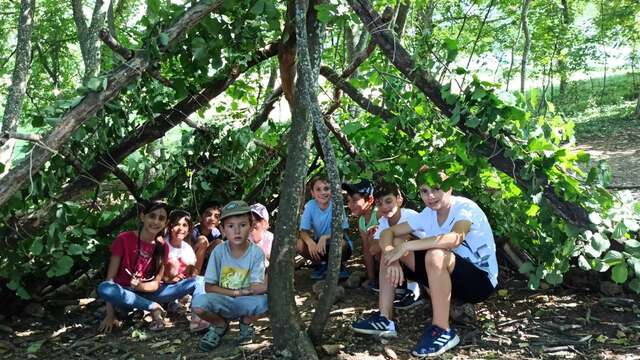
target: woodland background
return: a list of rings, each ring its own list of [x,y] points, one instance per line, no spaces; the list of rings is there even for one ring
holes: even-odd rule
[[[413,207],[421,207],[413,179],[420,164],[430,164],[432,181],[440,169],[454,176],[445,185],[477,201],[488,215],[499,244],[507,295],[516,289],[533,293],[590,287],[629,308],[629,320],[638,318],[629,301],[640,291],[640,255],[637,169],[640,107],[640,4],[636,1],[530,0],[310,1],[257,1],[73,0],[0,0],[0,85],[2,122],[0,180],[0,311],[6,320],[32,306],[52,306],[86,297],[101,277],[110,242],[119,231],[135,227],[136,200],[160,197],[195,214],[204,200],[262,202],[277,215],[272,225],[276,234],[273,292],[286,295],[272,300],[270,353],[308,356],[323,339],[338,287],[327,286],[310,320],[299,314],[295,299],[306,286],[299,278],[294,292],[293,247],[300,205],[305,201],[303,183],[313,174],[325,172],[333,179],[334,201],[341,205],[339,182],[364,177],[396,181],[403,186]],[[575,293],[582,305],[594,295]],[[25,349],[41,340],[23,341]],[[5,346],[9,355],[19,350]],[[17,334],[7,331],[12,342]]]

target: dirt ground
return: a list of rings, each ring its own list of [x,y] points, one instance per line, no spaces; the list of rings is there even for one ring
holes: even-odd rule
[[[460,345],[442,357],[448,359],[529,359],[564,358],[587,359],[640,359],[640,305],[638,297],[625,294],[606,296],[591,289],[563,288],[533,291],[527,290],[525,281],[508,269],[501,268],[501,290],[483,303],[475,306],[475,313],[461,311],[462,307],[456,307],[456,319],[453,324],[461,336]],[[0,358],[98,359],[139,359],[143,358],[174,359],[260,359],[275,358],[268,319],[261,320],[256,324],[257,335],[253,344],[240,346],[235,342],[238,324],[233,324],[220,347],[211,353],[203,353],[197,350],[199,335],[189,334],[185,308],[169,316],[166,329],[161,332],[152,332],[147,329],[150,317],[136,314],[110,335],[96,334],[96,328],[103,315],[104,307],[102,301],[87,298],[65,302],[58,300],[45,304],[45,308],[34,306],[18,316],[3,319],[0,331]],[[430,307],[426,304],[398,313],[399,338],[389,340],[354,334],[350,329],[351,322],[376,308],[376,295],[365,288],[346,289],[346,296],[334,306],[326,333],[325,344],[317,350],[323,359],[411,359],[411,351],[421,334],[424,324],[429,321]],[[315,301],[308,269],[302,268],[296,272],[297,299],[303,319],[309,321]],[[353,262],[351,269],[357,271],[359,266]]]
[[[485,302],[475,306],[474,312],[463,312],[456,306],[454,325],[461,337],[461,344],[441,357],[447,359],[640,359],[640,298],[616,286],[610,286],[603,291],[589,288],[590,281],[582,281],[582,285],[532,291],[526,289],[526,281],[509,269],[501,267],[500,290]],[[275,359],[269,322],[266,318],[256,324],[257,335],[253,344],[240,346],[234,340],[237,333],[237,324],[233,324],[230,332],[223,339],[221,346],[212,353],[202,353],[196,349],[200,335],[189,334],[186,308],[170,315],[164,332],[152,332],[147,329],[150,318],[138,313],[109,335],[97,334],[96,329],[103,315],[104,303],[92,298],[91,288],[86,288],[79,299],[50,301],[42,305],[34,304],[15,316],[0,318],[0,358],[99,359],[202,359]],[[335,305],[326,331],[324,345],[317,349],[322,359],[412,359],[411,352],[430,316],[429,304],[398,313],[399,338],[389,340],[354,334],[350,329],[350,323],[377,308],[377,299],[374,293],[362,288],[346,289],[346,295]],[[640,198],[638,174],[640,169],[640,131],[636,122],[605,136],[592,135],[588,138],[579,139],[580,147],[590,153],[595,160],[607,158],[612,168],[614,188],[631,190],[636,198]],[[316,297],[313,293],[308,267],[296,272],[297,301],[304,321],[310,321]],[[362,271],[356,257],[350,264],[351,271]]]

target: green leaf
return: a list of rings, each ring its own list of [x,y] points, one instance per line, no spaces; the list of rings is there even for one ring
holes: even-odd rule
[[[44,247],[40,238],[36,238],[33,242],[30,248],[32,255],[37,256],[41,255],[42,251],[43,251]]]
[[[457,56],[458,52],[458,42],[456,39],[450,38],[446,38],[443,42],[445,48],[447,52],[447,62],[450,63],[454,61]]]
[[[160,45],[163,47],[167,47],[169,43],[169,38],[167,33],[165,32],[161,33],[158,38]]]
[[[524,274],[531,273],[535,268],[534,264],[529,261],[525,262],[519,267],[519,273]]]
[[[39,351],[46,340],[45,338],[44,340],[42,340],[36,341],[30,344],[27,349],[27,353],[32,354],[36,353]]]
[[[67,254],[74,256],[76,255],[80,255],[83,253],[84,249],[81,245],[77,244],[71,244],[67,250]]]
[[[582,254],[578,258],[578,264],[581,269],[585,271],[587,271],[591,270],[591,265]]]
[[[552,272],[548,274],[547,274],[545,278],[546,281],[551,285],[557,285],[561,284],[563,280],[563,275],[558,272]]]
[[[93,91],[97,91],[102,90],[102,79],[101,79],[98,77],[93,77],[87,82],[86,87]]]
[[[85,227],[82,230],[84,234],[91,236],[95,235],[97,234],[96,230],[91,228]]]
[[[611,279],[617,283],[621,284],[625,282],[627,282],[626,281],[628,277],[628,270],[627,265],[623,262],[619,264],[618,264],[612,268],[611,277]]]
[[[460,117],[461,107],[460,103],[456,103],[455,107],[449,121],[449,124],[453,126],[457,124],[460,120]]]
[[[624,262],[624,259],[623,254],[617,251],[613,250],[609,250],[602,259],[602,261],[611,266],[613,266]]]
[[[538,214],[540,210],[540,206],[539,206],[536,204],[531,204],[530,208],[526,211],[527,216],[532,217],[536,217]]]
[[[336,10],[336,5],[329,3],[323,3],[325,4],[320,4],[315,6],[315,8],[317,12],[317,20],[325,24],[328,24],[335,16],[334,14]]]
[[[636,257],[631,257],[627,259],[627,262],[635,274],[636,277],[640,277],[640,259]]]
[[[600,252],[603,252],[610,248],[610,241],[604,237],[599,233],[594,233],[591,242],[591,246],[596,250]]]
[[[205,191],[210,191],[211,189],[211,188],[208,182],[204,181],[203,180],[200,184],[202,189]]]
[[[70,271],[74,263],[73,258],[69,257],[71,256],[64,255],[57,260],[55,264],[51,267],[47,273],[48,277],[53,277],[65,275]]]
[[[598,225],[602,223],[602,218],[600,215],[600,214],[593,212],[588,215],[589,219],[594,225]]]
[[[255,14],[256,15],[261,15],[264,11],[265,5],[264,0],[257,0],[252,8],[250,9],[251,13]]]
[[[613,232],[613,239],[619,239],[624,238],[625,233],[627,232],[627,228],[623,222],[621,222],[617,224]]]

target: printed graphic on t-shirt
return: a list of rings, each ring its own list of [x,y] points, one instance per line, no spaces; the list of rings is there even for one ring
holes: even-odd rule
[[[249,269],[222,265],[220,280],[221,287],[229,289],[240,289],[249,287]]]
[[[138,257],[137,262],[134,266],[135,270],[134,274],[138,274],[140,276],[144,277],[146,276],[146,272],[148,269],[148,265],[149,267],[152,257],[152,253],[148,252],[146,249],[140,248]],[[135,260],[135,256],[134,254],[134,258]]]

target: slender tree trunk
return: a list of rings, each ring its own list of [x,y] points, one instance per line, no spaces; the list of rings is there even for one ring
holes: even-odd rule
[[[308,49],[307,42],[318,41],[318,38],[308,38],[305,17],[307,6],[304,0],[289,2],[289,9],[295,16],[296,49],[299,54],[296,63],[298,74],[295,87],[292,111],[292,124],[289,133],[285,170],[281,189],[286,190],[281,192],[279,207],[280,211],[275,227],[275,241],[273,245],[270,269],[269,294],[269,309],[275,345],[279,353],[295,359],[317,359],[317,355],[313,346],[303,327],[294,298],[294,261],[299,221],[299,205],[302,199],[305,175],[310,147],[309,135],[311,128],[311,105],[309,101],[309,94],[312,90],[306,85],[313,82],[308,79],[317,79],[320,59],[312,64],[308,54],[316,54]],[[314,48],[319,49],[320,43],[314,43]]]
[[[509,88],[511,80],[511,75],[515,62],[515,50],[520,38],[520,36],[522,32],[522,28],[521,23],[518,30],[518,33],[512,47],[511,52],[511,59],[509,68],[507,74],[506,78],[507,82],[506,87],[506,91],[509,91]]]
[[[76,25],[81,52],[85,69],[84,70],[83,83],[90,79],[98,75],[100,71],[101,59],[101,41],[98,35],[99,30],[105,26],[105,22],[111,6],[111,0],[96,0],[94,7],[90,24],[87,25],[87,20],[84,15],[83,10],[83,5],[82,0],[71,0],[74,21]]]
[[[635,117],[639,119],[640,119],[640,93],[639,93],[637,101],[636,109],[635,110]]]
[[[566,48],[569,44],[568,44],[570,28],[572,21],[571,13],[568,0],[560,0],[563,7],[562,12],[562,19],[563,25],[561,33],[562,35],[561,46],[561,50],[558,59],[558,70],[560,78],[559,89],[559,96],[560,100],[564,99],[566,92],[567,83],[568,77],[568,70],[565,58],[566,54],[563,54],[562,49]]]
[[[18,22],[18,35],[15,62],[12,80],[5,106],[2,125],[2,134],[15,132],[18,127],[21,116],[23,100],[25,95],[29,77],[32,52],[31,41],[31,37],[33,26],[33,20],[35,8],[35,0],[21,0],[20,7],[20,14]],[[5,170],[0,169],[0,174],[9,170],[15,144],[15,139],[10,139],[4,135],[0,139],[0,167],[4,164]]]
[[[525,89],[527,65],[531,42],[531,38],[527,19],[530,2],[532,0],[523,0],[523,4],[522,8],[521,17],[522,30],[524,34],[524,44],[522,57],[521,64],[521,75],[520,90],[524,95]]]

